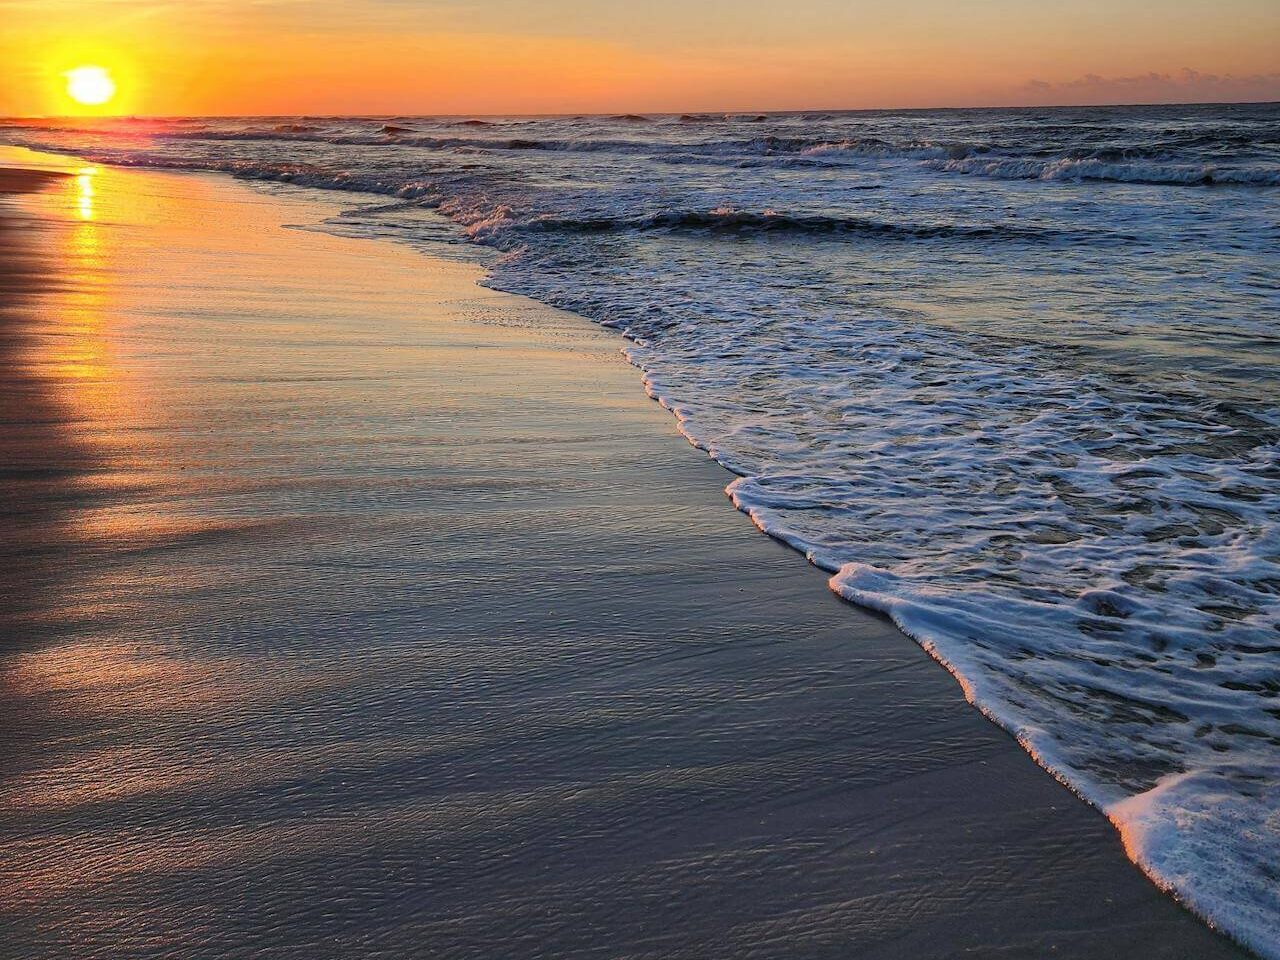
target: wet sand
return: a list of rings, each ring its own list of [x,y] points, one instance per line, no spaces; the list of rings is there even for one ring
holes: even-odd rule
[[[0,721],[9,732],[0,751],[0,954],[16,957],[951,957],[1210,958],[1242,955],[1157,890],[1127,861],[1111,825],[1041,771],[1011,740],[964,703],[957,683],[887,622],[840,602],[800,556],[760,535],[723,497],[728,474],[680,439],[668,414],[646,398],[614,335],[569,315],[475,286],[481,270],[396,246],[280,226],[318,222],[324,203],[211,178],[97,169],[51,183],[36,196],[0,198],[5,296],[1,308],[6,596],[1,611]],[[5,152],[0,163],[31,165],[31,155]]]

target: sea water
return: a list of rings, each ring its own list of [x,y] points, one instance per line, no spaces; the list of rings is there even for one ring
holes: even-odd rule
[[[676,414],[687,437],[738,475],[728,492],[763,530],[804,552],[846,599],[883,611],[957,675],[972,702],[1015,735],[1044,766],[1113,818],[1136,862],[1194,909],[1268,956],[1280,956],[1280,173],[1280,106],[1242,105],[914,112],[521,118],[301,118],[3,123],[3,140],[119,164],[220,171],[248,179],[351,192],[350,209],[326,228],[358,235],[490,251],[491,284],[577,312],[623,331],[650,393]]]

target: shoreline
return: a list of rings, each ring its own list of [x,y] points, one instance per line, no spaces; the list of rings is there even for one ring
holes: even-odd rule
[[[247,554],[277,573],[305,560],[382,575],[392,560],[399,579],[392,593],[341,583],[362,601],[346,628],[429,632],[428,648],[448,649],[398,598],[410,594],[475,643],[456,669],[475,682],[499,669],[485,636],[497,623],[543,650],[529,664],[538,682],[507,675],[499,688],[500,711],[482,697],[471,707],[488,723],[541,723],[528,704],[551,705],[561,721],[538,739],[484,744],[437,764],[447,745],[396,747],[449,784],[438,794],[392,776],[405,845],[437,828],[416,811],[427,794],[441,817],[489,779],[490,802],[448,815],[519,832],[504,808],[557,807],[557,821],[595,823],[594,832],[560,845],[533,832],[507,856],[563,874],[557,895],[518,897],[519,884],[479,908],[498,931],[516,901],[525,931],[539,909],[558,904],[563,920],[532,927],[567,955],[592,955],[591,940],[650,944],[656,955],[696,955],[697,945],[760,944],[770,953],[942,956],[982,947],[1021,955],[1100,956],[1112,946],[1130,956],[1240,956],[1138,875],[1103,816],[1068,795],[1005,734],[965,704],[950,676],[889,623],[837,599],[791,549],[761,537],[722,502],[726,471],[708,457],[691,457],[668,415],[645,398],[613,332],[539,304],[475,286],[481,271],[394,246],[278,227],[326,204],[267,195],[217,177],[103,170],[89,194],[113,216],[88,218],[94,241],[66,247],[93,262],[31,316],[18,318],[39,343],[58,300],[109,283],[116,298],[99,305],[101,353],[115,359],[91,374],[95,404],[80,403],[67,434],[99,460],[75,465],[64,518],[41,547],[58,556],[57,532],[95,512],[70,566],[92,580],[104,572],[132,584],[157,555],[176,556],[193,571],[228,572]],[[281,597],[234,578],[193,599],[170,583],[146,586],[132,611],[177,626],[203,650],[228,652],[192,613],[246,605],[231,649],[256,643],[263,610],[293,615],[311,632],[308,654],[334,653],[325,627]],[[159,249],[151,220],[217,209],[233,221],[201,230],[165,227],[184,279],[179,319],[167,317],[172,289],[137,265]],[[102,645],[99,629],[47,597],[37,619],[25,618],[19,630],[52,636],[36,659],[64,643]],[[586,577],[571,588],[532,569],[531,610],[571,619],[542,625],[502,595],[529,585],[493,570],[495,556],[556,565]],[[453,932],[455,953],[483,955],[489,931],[463,930],[458,919],[483,872],[459,867],[449,878],[464,894],[431,929]],[[422,364],[387,375],[367,344],[369,307]],[[565,906],[590,895],[564,872],[587,868],[613,897],[582,930],[565,930]],[[658,877],[697,902],[711,885],[713,918],[665,902],[665,924],[618,905],[653,901]],[[451,780],[479,752],[547,784],[569,775],[573,791],[511,795],[515,782],[482,767]],[[216,394],[215,410],[231,418],[252,398],[276,418],[270,430],[196,415],[203,390]],[[63,360],[31,367],[59,402],[79,403],[84,378],[62,376]],[[359,452],[356,435],[378,448],[354,466],[310,460],[308,442]],[[298,463],[323,512],[287,493],[288,517],[269,511]],[[316,531],[329,525],[352,534],[368,519],[379,543],[338,547]],[[111,642],[166,644],[116,613]],[[673,700],[690,656],[714,659],[717,668]],[[26,798],[30,828],[49,816],[20,775],[0,789]],[[654,634],[614,648],[588,615],[626,635],[639,619]],[[638,712],[637,729],[612,730],[610,697]],[[412,725],[423,719],[412,709],[374,699],[365,706]],[[185,812],[203,815],[209,783],[184,786]],[[444,554],[424,565],[386,547],[404,542]],[[476,834],[450,852],[498,854],[492,840]],[[347,385],[301,406],[295,392],[330,381]],[[279,261],[303,250],[312,258],[298,275],[282,278]],[[164,456],[201,472],[200,482],[154,468]],[[383,897],[418,895],[419,887],[382,877]],[[360,664],[381,675],[389,665],[373,643]],[[480,460],[450,446],[460,425],[468,447],[494,452]],[[455,501],[422,514],[422,497],[442,491]],[[93,837],[103,811],[89,809],[76,828]],[[58,908],[55,883],[25,907]],[[509,385],[531,372],[535,405]],[[146,723],[126,695],[121,724]],[[637,874],[617,858],[619,846],[649,868]],[[578,715],[571,694],[587,690],[593,709]],[[581,648],[562,662],[562,633],[575,637]],[[225,666],[198,658],[192,670],[214,676]],[[326,816],[350,810],[355,798],[342,793]],[[413,652],[395,643],[398,665],[413,668]],[[466,741],[480,732],[464,719],[454,735]],[[476,583],[453,583],[454,567],[472,571]],[[656,794],[659,832],[644,830]],[[659,785],[663,769],[684,769],[673,785]],[[387,920],[391,950],[407,931]],[[178,369],[202,389],[172,387]],[[277,385],[267,373],[279,365],[294,372]],[[141,402],[111,403],[111,394],[132,391]],[[253,237],[252,251],[236,250],[236,235]],[[315,766],[305,743],[292,760]],[[224,440],[206,450],[196,434]],[[214,912],[193,890],[178,892]],[[184,345],[171,355],[166,332]]]

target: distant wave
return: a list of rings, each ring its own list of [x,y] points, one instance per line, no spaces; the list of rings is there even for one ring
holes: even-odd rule
[[[1206,164],[1196,165],[1165,163],[1115,162],[1101,159],[1041,159],[1010,157],[967,157],[927,162],[929,166],[941,171],[1008,179],[1069,180],[1083,181],[1089,180],[1166,185],[1195,185],[1280,186],[1280,168],[1268,167],[1224,168]]]
[[[630,157],[649,157],[668,165],[721,165],[744,169],[770,167],[802,169],[865,164],[869,161],[913,160],[936,172],[1014,180],[1127,182],[1175,186],[1214,186],[1268,187],[1280,185],[1280,166],[1265,162],[1189,162],[1189,156],[1211,147],[1238,144],[1240,149],[1266,150],[1271,141],[1251,130],[1202,133],[1171,131],[1146,143],[1107,143],[1105,128],[1086,132],[1090,144],[1047,148],[1041,144],[1017,148],[1005,143],[913,137],[894,139],[874,135],[838,137],[776,133],[758,136],[686,140],[637,135],[630,138],[568,135],[581,121],[522,121],[499,125],[488,120],[424,120],[433,126],[463,126],[477,131],[472,137],[432,134],[402,123],[381,123],[358,130],[351,121],[329,125],[299,122],[221,127],[178,121],[114,121],[97,125],[65,125],[36,122],[7,122],[2,129],[52,133],[59,136],[90,135],[105,142],[163,141],[293,142],[466,153],[529,151],[614,154]],[[684,114],[668,122],[692,131],[709,124],[766,122],[770,117]],[[630,124],[652,123],[651,118],[623,114],[613,120]],[[532,134],[515,137],[494,135],[517,124]],[[559,136],[538,136],[543,129],[559,131]]]

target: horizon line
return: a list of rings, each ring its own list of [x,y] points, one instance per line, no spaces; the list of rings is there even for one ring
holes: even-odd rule
[[[765,110],[750,109],[712,110],[592,111],[510,112],[412,113],[363,111],[356,113],[284,113],[262,114],[240,113],[184,114],[18,114],[2,116],[0,120],[146,120],[207,119],[274,119],[281,118],[348,119],[363,117],[374,119],[408,118],[449,119],[466,117],[487,118],[553,119],[574,117],[599,118],[757,115],[762,116],[781,116],[816,112],[845,114],[856,113],[893,113],[980,110],[1046,110],[1202,106],[1257,106],[1280,105],[1280,99],[1228,101],[1199,100],[1143,102],[1026,104],[990,104],[931,106],[845,107],[811,107]]]

